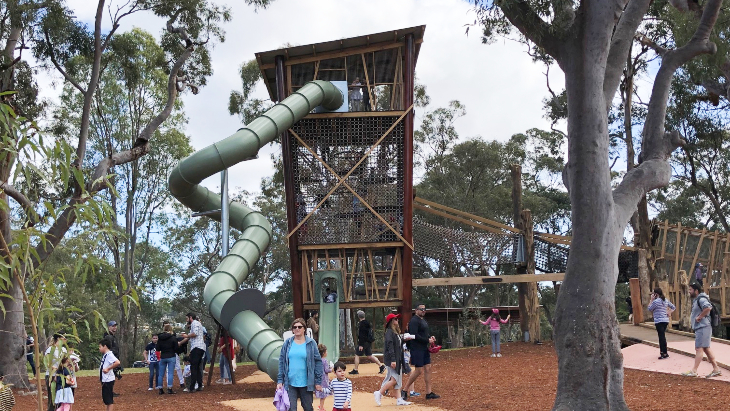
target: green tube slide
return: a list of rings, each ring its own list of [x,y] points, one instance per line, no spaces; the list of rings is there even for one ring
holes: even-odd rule
[[[198,151],[183,160],[174,168],[169,177],[169,190],[177,200],[195,212],[213,211],[221,209],[221,196],[200,185],[202,180],[247,159],[253,158],[264,145],[272,141],[319,105],[328,110],[335,110],[343,104],[344,96],[332,83],[325,81],[312,81],[231,136]],[[203,296],[212,316],[247,350],[251,359],[275,381],[278,371],[278,359],[283,341],[254,311],[241,309],[240,298],[233,298],[261,255],[268,247],[272,237],[272,226],[260,213],[235,202],[230,202],[230,226],[243,232],[220,264],[207,280]]]

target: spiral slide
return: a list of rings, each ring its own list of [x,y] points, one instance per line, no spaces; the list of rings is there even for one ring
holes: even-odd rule
[[[235,202],[230,203],[230,226],[242,232],[228,254],[207,280],[203,296],[212,315],[247,351],[260,370],[267,373],[275,382],[278,371],[278,359],[283,342],[280,336],[266,325],[252,307],[256,296],[248,290],[238,291],[240,285],[246,278],[271,241],[272,229],[268,221],[259,213]],[[221,206],[221,196],[200,185],[202,180],[238,163],[254,157],[260,149],[320,105],[327,110],[337,110],[345,100],[340,90],[328,81],[312,81],[234,134],[193,154],[180,162],[173,170],[169,178],[169,189],[176,199],[195,212],[217,211]]]

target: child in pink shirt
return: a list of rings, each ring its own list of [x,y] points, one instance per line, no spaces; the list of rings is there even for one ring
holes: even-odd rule
[[[485,321],[479,321],[484,325],[490,326],[490,330],[492,349],[493,353],[492,353],[491,357],[501,357],[500,346],[501,324],[507,324],[511,316],[508,314],[507,318],[503,320],[499,314],[499,309],[493,308],[491,316]]]

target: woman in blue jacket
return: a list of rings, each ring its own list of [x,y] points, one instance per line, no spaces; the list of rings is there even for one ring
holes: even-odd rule
[[[304,411],[313,411],[313,394],[315,390],[321,390],[319,383],[322,379],[323,367],[317,344],[313,339],[305,336],[306,324],[303,319],[297,318],[292,322],[291,329],[294,335],[285,341],[280,353],[277,382],[277,389],[283,387],[287,390],[290,402],[290,409],[296,409],[296,402],[298,397]]]

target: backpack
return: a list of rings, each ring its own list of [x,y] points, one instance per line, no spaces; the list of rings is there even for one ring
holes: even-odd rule
[[[712,328],[718,327],[720,324],[720,317],[717,309],[715,305],[707,298],[703,296],[697,298],[697,303],[698,307],[702,310],[702,308],[699,302],[700,298],[708,299],[706,300],[711,304],[710,318],[710,324]]]
[[[368,342],[372,342],[371,343],[375,341],[374,332],[372,326],[368,329],[367,339],[368,337]]]
[[[207,347],[210,347],[212,344],[212,340],[211,336],[207,333],[205,333],[204,336],[204,342]]]

